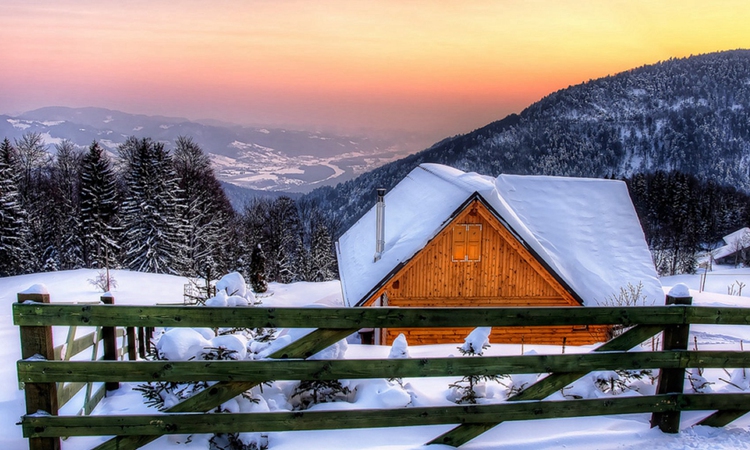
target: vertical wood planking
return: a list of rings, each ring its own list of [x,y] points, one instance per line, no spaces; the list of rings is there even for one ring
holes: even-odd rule
[[[511,233],[501,225],[480,202],[470,205],[428,243],[384,288],[392,305],[406,307],[471,306],[578,306],[578,304]],[[569,326],[536,328],[493,330],[493,342],[519,342],[523,339],[528,343],[560,344],[562,335],[574,333],[568,337],[568,343],[578,342],[588,344],[599,341],[599,333],[575,332]],[[455,224],[478,224],[482,227],[481,254],[480,261],[453,261],[453,229]],[[417,330],[410,334],[420,337],[418,343],[456,342],[456,336],[447,329]],[[385,344],[390,344],[399,333],[388,331]],[[393,282],[398,282],[399,289],[393,288]]]

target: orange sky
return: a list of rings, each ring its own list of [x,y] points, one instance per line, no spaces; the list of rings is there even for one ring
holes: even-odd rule
[[[518,111],[552,91],[594,78],[665,59],[734,48],[750,48],[750,7],[746,1],[581,1],[317,0],[199,1],[155,0],[133,1],[1,0],[0,9],[0,113],[15,113],[43,106],[99,106],[136,113],[219,119],[245,124],[344,130],[400,128],[428,133],[436,139],[468,131]]]

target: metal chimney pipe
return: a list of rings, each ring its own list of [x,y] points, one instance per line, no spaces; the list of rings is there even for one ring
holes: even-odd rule
[[[385,246],[385,206],[384,197],[387,189],[379,188],[375,191],[377,192],[376,215],[376,249],[374,259],[374,261],[378,261],[381,257]]]

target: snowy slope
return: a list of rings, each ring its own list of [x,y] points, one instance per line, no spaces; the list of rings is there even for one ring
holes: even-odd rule
[[[683,417],[683,431],[678,435],[668,435],[648,428],[648,414],[504,423],[461,448],[472,450],[497,449],[516,449],[527,450],[568,448],[595,450],[656,448],[673,449],[750,449],[750,417],[746,417],[723,429],[687,428],[699,419],[701,413],[685,413]],[[10,307],[16,293],[38,283],[46,284],[53,301],[95,301],[100,296],[86,280],[97,275],[94,270],[73,271],[0,278],[0,300],[5,308],[0,317],[0,333],[5,344],[0,350],[0,379],[6,387],[0,394],[0,446],[7,449],[27,448],[27,444],[15,422],[23,413],[23,394],[16,389],[15,362],[19,356],[18,329],[11,324]],[[432,426],[384,429],[272,433],[269,438],[270,450],[327,449],[376,449],[405,450],[426,449],[424,443],[452,427],[448,426]],[[118,304],[181,303],[184,279],[172,276],[113,271],[119,287],[113,291]],[[282,284],[271,284],[272,295],[263,298],[264,305],[289,306],[319,305],[340,306],[342,302],[338,282]],[[399,407],[405,396],[383,380],[352,380],[349,386],[358,388],[354,403],[336,403],[323,406],[345,408],[368,408]],[[741,338],[750,343],[750,327],[704,327],[694,327],[693,333],[701,349],[737,349]],[[449,405],[447,384],[456,379],[404,379],[415,406]],[[697,304],[712,304],[750,306],[750,298],[721,294],[726,288],[722,280],[742,280],[750,284],[750,270],[717,271],[713,279],[719,293],[691,291]],[[96,413],[133,414],[146,411],[140,396],[127,384],[101,404]],[[408,347],[410,357],[460,356],[455,345]],[[206,448],[204,439],[196,436],[190,445],[173,443],[185,440],[184,436],[158,439],[146,449],[171,449]],[[387,357],[391,348],[349,344],[346,358]],[[63,441],[63,449],[88,449],[100,442],[103,438],[71,438]],[[494,345],[487,350],[486,355],[519,354],[518,345]],[[722,371],[707,372],[706,377],[715,382],[713,389],[718,392],[728,387],[717,379],[725,376]],[[498,385],[488,386],[488,393],[495,401],[505,395],[505,387]],[[697,287],[698,276],[664,279],[665,285],[683,281]],[[536,353],[557,353],[561,350],[554,346],[535,346]],[[445,446],[433,446],[429,449],[449,449]],[[565,351],[586,351],[585,347]]]

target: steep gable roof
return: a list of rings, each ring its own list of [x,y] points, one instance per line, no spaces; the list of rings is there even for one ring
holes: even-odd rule
[[[436,164],[421,164],[386,195],[385,249],[380,260],[374,262],[375,208],[369,211],[340,238],[337,244],[339,267],[345,301],[353,306],[364,300],[438,233],[474,194],[478,195],[491,209],[500,221],[566,285],[587,305],[592,306],[619,292],[628,283],[635,285],[641,282],[648,301],[662,302],[663,294],[636,214],[624,183],[611,180],[534,176],[500,175],[497,179]]]
[[[715,260],[723,258],[746,248],[750,247],[750,228],[744,227],[723,237],[725,244],[724,246],[720,247],[713,252],[713,257]]]

